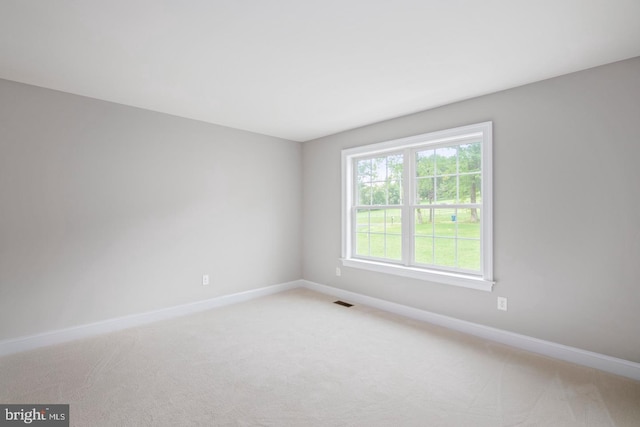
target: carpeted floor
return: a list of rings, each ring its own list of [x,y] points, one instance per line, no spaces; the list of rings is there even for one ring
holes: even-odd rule
[[[361,306],[347,308],[331,303],[335,299],[300,288],[265,298],[106,335],[0,358],[0,403],[70,403],[72,426],[526,426],[640,426],[640,382],[547,358]]]

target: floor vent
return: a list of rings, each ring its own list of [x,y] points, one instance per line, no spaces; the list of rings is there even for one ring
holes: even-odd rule
[[[354,304],[350,304],[339,300],[337,301],[335,301],[334,304],[343,305],[341,306],[348,307],[352,307],[353,305]]]

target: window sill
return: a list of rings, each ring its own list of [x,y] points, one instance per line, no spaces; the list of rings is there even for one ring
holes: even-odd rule
[[[343,266],[384,273],[388,274],[444,284],[491,292],[494,281],[489,281],[479,277],[470,276],[459,274],[429,270],[412,267],[388,264],[372,261],[349,258],[350,259],[342,259]]]

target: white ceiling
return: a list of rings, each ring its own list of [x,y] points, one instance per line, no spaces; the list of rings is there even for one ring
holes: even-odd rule
[[[640,0],[191,0],[0,0],[0,77],[30,84],[299,141],[304,141],[383,120],[567,73],[640,55]]]

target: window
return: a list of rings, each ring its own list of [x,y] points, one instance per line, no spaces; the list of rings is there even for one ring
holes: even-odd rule
[[[492,273],[492,122],[478,124],[343,150],[342,155],[343,179],[343,264],[347,266],[484,290],[491,290],[493,282]]]

